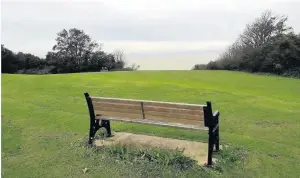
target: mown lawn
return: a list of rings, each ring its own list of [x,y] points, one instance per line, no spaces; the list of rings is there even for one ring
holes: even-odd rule
[[[131,164],[124,162],[116,161],[105,153],[93,154],[79,144],[88,133],[89,117],[83,93],[88,92],[92,95],[111,97],[195,103],[203,104],[207,100],[212,101],[214,110],[220,110],[220,134],[221,144],[229,144],[233,146],[240,146],[248,150],[245,165],[239,169],[229,169],[223,172],[222,177],[300,177],[300,80],[279,77],[256,75],[236,72],[218,71],[139,71],[135,72],[89,73],[37,76],[39,75],[14,75],[2,74],[2,177],[172,177],[176,176],[189,177],[212,176],[217,174],[202,174],[203,171],[190,169],[182,172],[174,172],[174,168],[149,163],[141,164]],[[112,127],[113,131],[126,131],[193,140],[206,141],[207,133],[201,133],[169,128],[147,126],[138,124],[119,123],[113,122]],[[88,167],[88,172],[84,174],[81,169]]]

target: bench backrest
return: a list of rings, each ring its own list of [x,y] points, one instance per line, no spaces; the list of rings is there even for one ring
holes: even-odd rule
[[[187,124],[203,126],[204,128],[204,113],[203,109],[207,106],[205,105],[192,104],[180,103],[164,102],[141,100],[123,99],[117,98],[95,97],[91,97],[93,106],[96,117],[106,118],[113,117],[120,117],[134,119],[144,119],[160,121]]]

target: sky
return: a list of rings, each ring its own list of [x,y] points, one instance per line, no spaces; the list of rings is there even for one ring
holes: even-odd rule
[[[16,53],[20,51],[31,53],[40,57],[44,57],[54,44],[57,33],[63,29],[76,28],[81,29],[99,43],[103,45],[103,51],[112,52],[118,49],[123,50],[128,64],[134,63],[140,66],[140,70],[189,70],[196,64],[203,64],[216,59],[242,32],[246,24],[250,23],[265,10],[271,10],[276,14],[288,16],[288,25],[292,26],[295,32],[300,33],[300,0],[92,0],[38,0],[34,1],[24,0],[1,0],[1,43]]]

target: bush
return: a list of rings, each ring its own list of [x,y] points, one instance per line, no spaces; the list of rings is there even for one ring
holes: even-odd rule
[[[246,71],[256,73],[268,73],[285,76],[294,77],[299,77],[300,59],[300,36],[292,33],[288,33],[290,34],[280,35],[272,38],[272,41],[267,42],[261,46],[256,48],[240,48],[240,52],[231,53],[231,55],[225,54],[221,56],[218,60],[209,62],[206,66],[206,69],[213,70],[231,70]],[[200,69],[199,65],[195,65],[194,70],[198,70]]]
[[[282,73],[284,74],[281,75],[288,77],[300,78],[300,67],[295,68],[289,69]]]
[[[197,64],[191,69],[194,70],[206,70],[207,69],[207,65],[205,64]]]
[[[117,51],[113,54],[102,51],[100,45],[94,41],[92,41],[90,37],[81,30],[74,28],[67,30],[65,29],[58,33],[56,38],[57,44],[53,46],[52,51],[48,52],[45,59],[33,55],[29,53],[24,53],[20,52],[16,54],[2,45],[1,48],[1,52],[2,56],[1,60],[2,64],[2,72],[5,73],[43,74],[54,73],[66,73],[89,72],[99,72],[104,66],[109,70],[122,70],[131,71],[136,70],[140,67],[134,64],[126,67],[126,63],[124,59],[124,55],[122,51]],[[72,45],[68,44],[72,42]],[[79,46],[76,44],[81,44]]]
[[[300,59],[300,34],[297,35],[290,31],[292,28],[285,25],[287,18],[282,16],[275,16],[270,12],[268,11],[264,13],[251,24],[247,25],[245,30],[231,46],[215,61],[211,61],[206,65],[206,69],[215,70],[233,70],[246,71],[256,73],[268,73],[286,76],[299,77]],[[194,70],[202,69],[205,66],[195,65]]]

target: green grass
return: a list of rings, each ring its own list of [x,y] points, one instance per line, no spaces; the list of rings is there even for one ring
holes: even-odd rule
[[[246,161],[242,167],[229,169],[223,168],[222,177],[300,177],[300,80],[280,77],[256,75],[238,72],[212,71],[139,71],[133,72],[91,73],[37,76],[37,75],[2,75],[2,177],[172,177],[176,176],[191,177],[205,176],[203,170],[191,169],[176,174],[173,167],[149,163],[132,165],[123,161],[117,162],[105,153],[89,154],[89,150],[79,146],[75,143],[81,142],[88,132],[88,111],[83,94],[88,91],[91,95],[111,97],[195,103],[202,104],[209,99],[213,104],[213,110],[220,110],[220,135],[221,143],[236,146],[240,146],[248,151]],[[173,128],[155,127],[146,125],[112,122],[113,131],[125,131],[192,140],[206,141],[207,133],[192,132]],[[87,173],[81,172],[85,167],[89,169]]]

